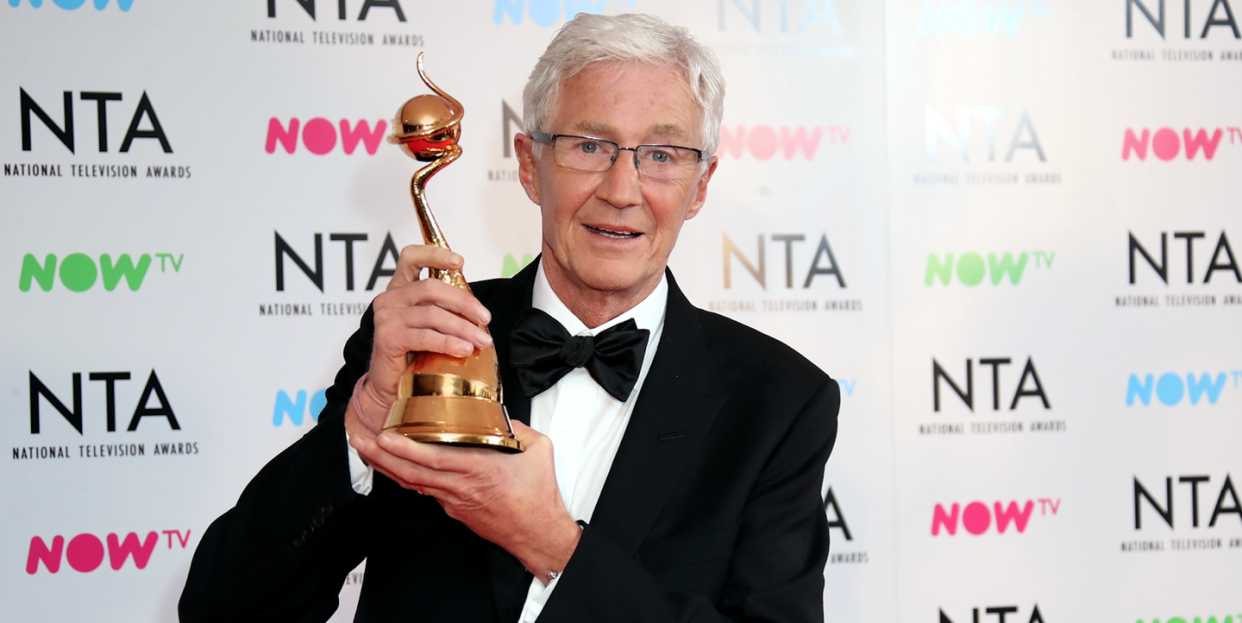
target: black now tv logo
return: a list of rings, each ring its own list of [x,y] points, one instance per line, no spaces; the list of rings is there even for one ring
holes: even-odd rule
[[[941,386],[942,380],[954,392],[973,413],[975,405],[974,360],[968,357],[965,362],[964,383],[960,384],[952,378],[937,360],[933,357],[933,405],[936,412],[941,410]],[[1017,410],[1021,398],[1038,398],[1045,409],[1051,409],[1050,403],[1032,358],[1028,356],[1020,377],[1012,394],[1012,398],[1008,400],[1009,410]],[[1003,395],[1001,391],[1002,367],[1011,365],[1014,360],[1008,357],[982,357],[978,359],[980,366],[989,366],[991,370],[991,383],[992,411],[1001,411]]]
[[[275,256],[275,287],[278,292],[286,290],[285,269],[285,259],[291,260],[314,285],[321,292],[325,292],[324,246],[322,233],[313,233],[314,259],[314,269],[277,231],[274,236]],[[399,249],[395,244],[390,232],[386,232],[366,285],[366,291],[372,291],[381,277],[390,277],[394,275],[399,257]],[[345,278],[345,290],[355,291],[355,243],[364,243],[371,239],[367,233],[329,233],[329,241],[341,243],[342,258]],[[392,269],[384,266],[389,259],[392,263]]]
[[[77,126],[75,122],[75,111],[73,91],[64,91],[62,95],[62,120],[58,122],[33,98],[23,88],[19,88],[22,151],[32,151],[34,142],[32,116],[39,121],[72,153],[76,153]],[[129,152],[136,139],[152,139],[158,141],[163,153],[173,153],[172,147],[147,93],[143,91],[133,112],[127,129],[119,146],[119,152]],[[80,91],[78,101],[95,102],[96,136],[99,153],[109,152],[108,127],[108,103],[121,102],[125,99],[121,92]]]
[[[31,434],[40,434],[42,430],[41,413],[44,400],[80,434],[84,434],[84,422],[82,373],[74,372],[71,377],[72,395],[71,408],[51,390],[33,371],[29,371],[29,409]],[[172,431],[181,429],[171,404],[154,369],[152,368],[126,428],[130,432],[138,430],[143,417],[164,417]],[[110,372],[89,372],[88,381],[103,383],[105,400],[106,430],[111,433],[117,431],[117,393],[121,383],[131,381],[133,377],[129,371],[114,371]]]

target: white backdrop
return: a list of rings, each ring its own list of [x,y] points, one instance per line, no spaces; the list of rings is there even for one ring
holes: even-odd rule
[[[0,274],[9,275],[0,290],[0,618],[10,621],[172,621],[197,537],[266,461],[313,425],[343,343],[395,262],[385,249],[420,241],[406,186],[416,164],[382,140],[400,103],[423,91],[412,62],[424,50],[430,76],[466,105],[462,158],[429,185],[432,205],[472,280],[510,274],[539,249],[538,213],[523,195],[510,149],[525,78],[556,27],[575,12],[645,11],[685,26],[720,55],[728,83],[721,162],[705,211],[685,228],[671,264],[691,301],[766,331],[802,351],[843,385],[840,435],[824,483],[833,541],[824,605],[829,621],[996,623],[1242,619],[1242,513],[1233,481],[1242,412],[1242,277],[1228,233],[1240,242],[1242,38],[1227,0],[1101,0],[1074,3],[929,0],[494,0],[453,3],[422,0],[285,0],[177,3],[142,0],[10,0],[0,11]],[[362,567],[344,588],[339,620],[351,618]]]

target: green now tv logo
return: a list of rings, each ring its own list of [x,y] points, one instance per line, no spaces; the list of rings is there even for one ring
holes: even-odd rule
[[[988,277],[992,285],[998,285],[1007,277],[1011,284],[1019,285],[1032,259],[1035,269],[1051,268],[1056,252],[1035,251],[1018,253],[1016,257],[1012,252],[997,253],[991,252],[986,254],[986,262],[982,254],[975,252],[967,252],[959,254],[948,253],[941,256],[931,252],[928,257],[925,278],[925,285],[932,286],[938,281],[945,286],[950,286],[955,275],[958,282],[969,287],[977,286]]]
[[[129,290],[138,291],[142,285],[155,257],[159,258],[160,272],[179,272],[185,254],[160,253],[150,254],[144,253],[139,256],[136,263],[128,253],[121,254],[114,259],[111,254],[100,254],[98,262],[84,253],[72,253],[61,259],[54,253],[46,254],[42,262],[33,254],[27,253],[23,258],[18,288],[24,292],[30,291],[35,284],[45,292],[53,290],[57,276],[64,287],[74,292],[84,292],[94,287],[101,277],[105,290],[114,291],[123,278]]]

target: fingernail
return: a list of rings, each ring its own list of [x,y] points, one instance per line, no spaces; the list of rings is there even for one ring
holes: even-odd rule
[[[487,324],[491,322],[492,317],[489,311],[485,308],[481,308],[478,315],[481,320],[483,324]]]
[[[474,348],[472,345],[460,345],[456,348],[456,352],[463,357],[469,355],[473,352]]]
[[[451,260],[454,265],[460,265],[464,262],[464,258],[460,255],[452,252]]]
[[[491,335],[484,331],[478,331],[478,341],[481,345],[486,347],[491,345],[493,341]]]

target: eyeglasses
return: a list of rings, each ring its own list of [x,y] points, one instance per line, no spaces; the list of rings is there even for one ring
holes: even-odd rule
[[[556,165],[579,171],[600,172],[609,170],[617,159],[620,151],[625,150],[633,151],[636,170],[642,175],[652,178],[670,180],[681,180],[693,177],[698,164],[702,159],[702,150],[685,147],[666,145],[641,145],[632,148],[620,147],[617,143],[601,139],[579,136],[535,132],[530,135],[535,142],[552,144]]]

